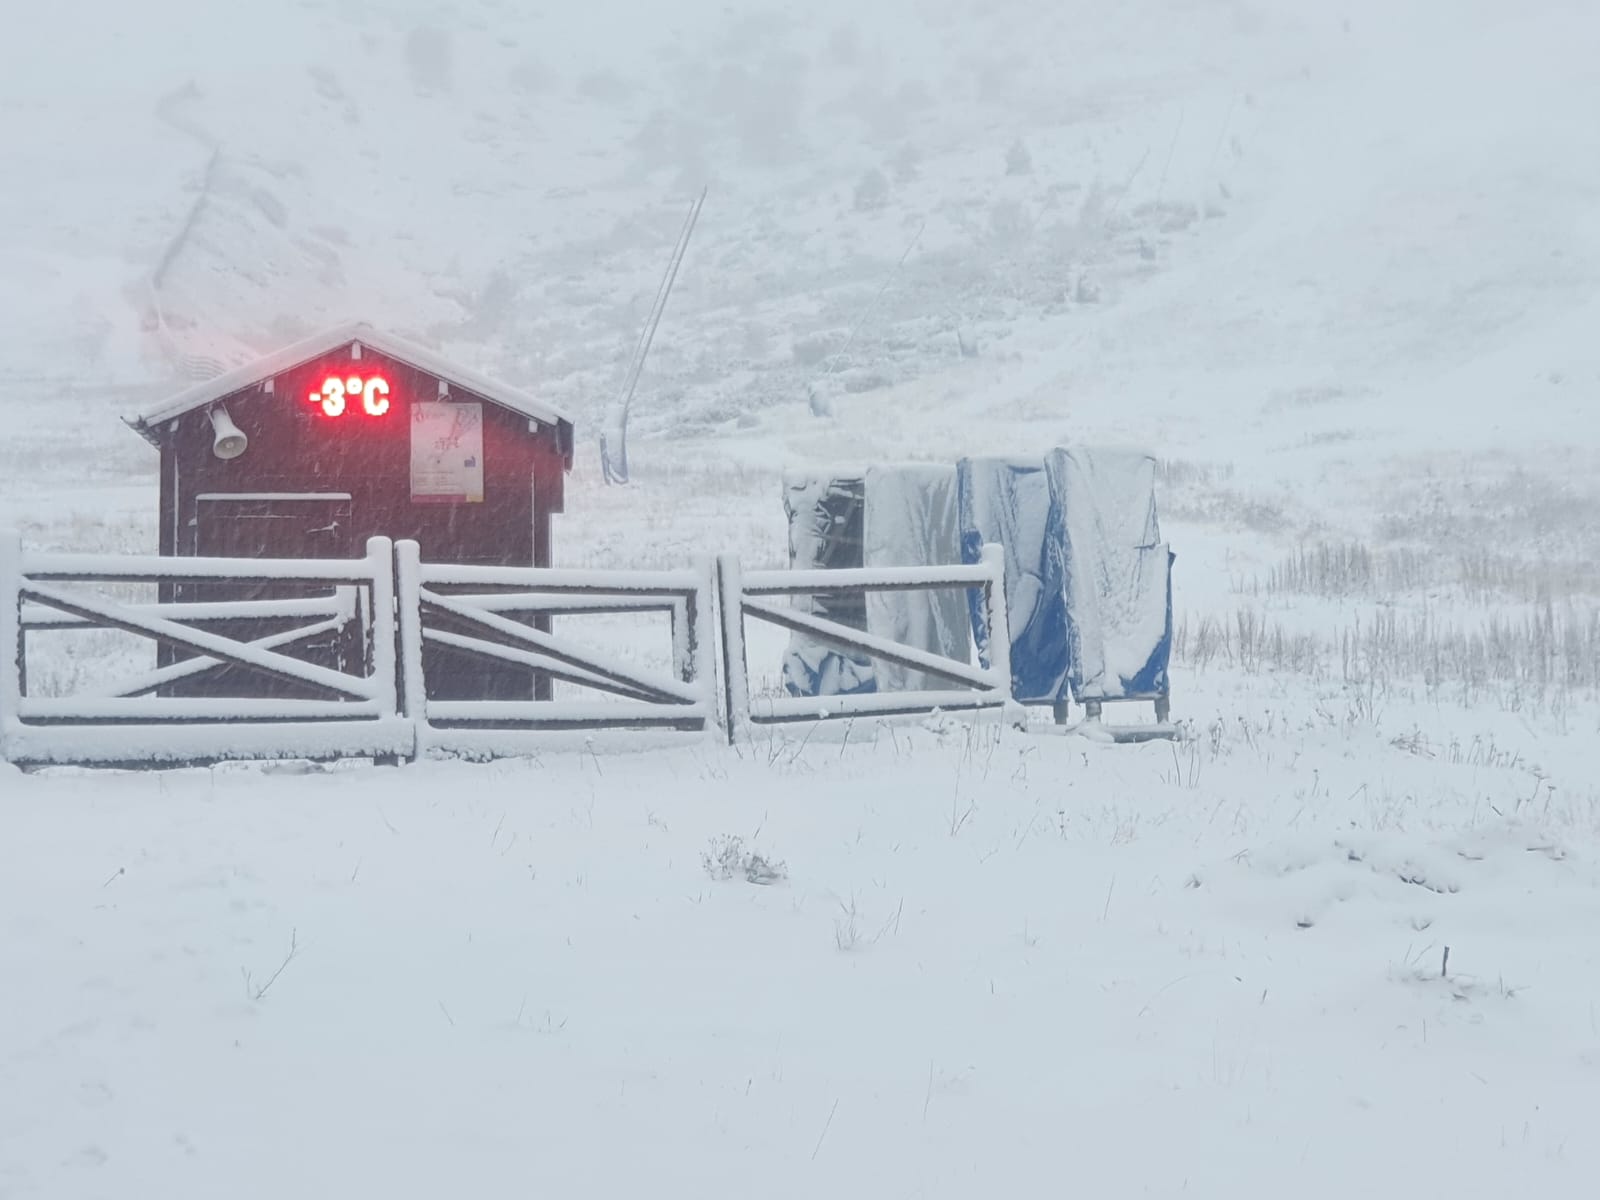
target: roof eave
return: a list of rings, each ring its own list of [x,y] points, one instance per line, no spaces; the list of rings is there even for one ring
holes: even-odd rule
[[[341,325],[292,344],[203,383],[197,384],[142,412],[124,416],[123,421],[155,445],[161,444],[156,427],[312,360],[348,342],[369,344],[374,350],[482,395],[484,399],[542,424],[572,428],[571,418],[555,407],[470,369],[453,363],[428,348],[388,335],[363,322]]]
[[[159,449],[161,445],[161,438],[159,432],[150,425],[143,417],[135,415],[122,415],[121,421],[153,446]]]

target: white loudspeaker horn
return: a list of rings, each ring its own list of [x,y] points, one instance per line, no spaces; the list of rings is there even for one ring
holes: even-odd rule
[[[224,460],[231,460],[243,454],[248,444],[248,438],[234,423],[224,407],[218,406],[210,410],[210,418],[215,434],[213,449],[217,458]]]

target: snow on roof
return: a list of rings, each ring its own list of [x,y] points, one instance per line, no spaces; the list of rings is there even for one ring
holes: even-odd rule
[[[572,427],[572,419],[559,409],[528,394],[455,364],[430,349],[377,330],[361,321],[332,328],[282,348],[263,357],[198,384],[140,413],[127,415],[123,420],[153,444],[158,442],[158,425],[322,356],[352,342],[454,383],[499,405],[543,424]]]

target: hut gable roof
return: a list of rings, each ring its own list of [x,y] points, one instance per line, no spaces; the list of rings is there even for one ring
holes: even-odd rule
[[[541,424],[559,427],[562,445],[571,446],[572,421],[563,411],[526,393],[457,365],[431,350],[358,322],[338,326],[284,347],[257,360],[200,383],[143,411],[125,416],[123,420],[153,444],[160,444],[160,425],[189,412],[323,356],[352,342],[445,380]]]

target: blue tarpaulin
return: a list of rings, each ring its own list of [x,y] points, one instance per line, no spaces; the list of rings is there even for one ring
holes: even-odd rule
[[[1068,627],[1061,555],[1050,551],[1051,543],[1060,539],[1061,518],[1053,509],[1051,491],[1043,460],[967,458],[957,462],[958,515],[963,562],[978,563],[982,546],[990,541],[1004,546],[1007,611],[1012,637],[1011,653],[1013,698],[1022,703],[1053,703],[1067,696],[1069,665]],[[970,593],[973,629],[983,662],[987,662],[988,633],[981,609],[981,598]]]

